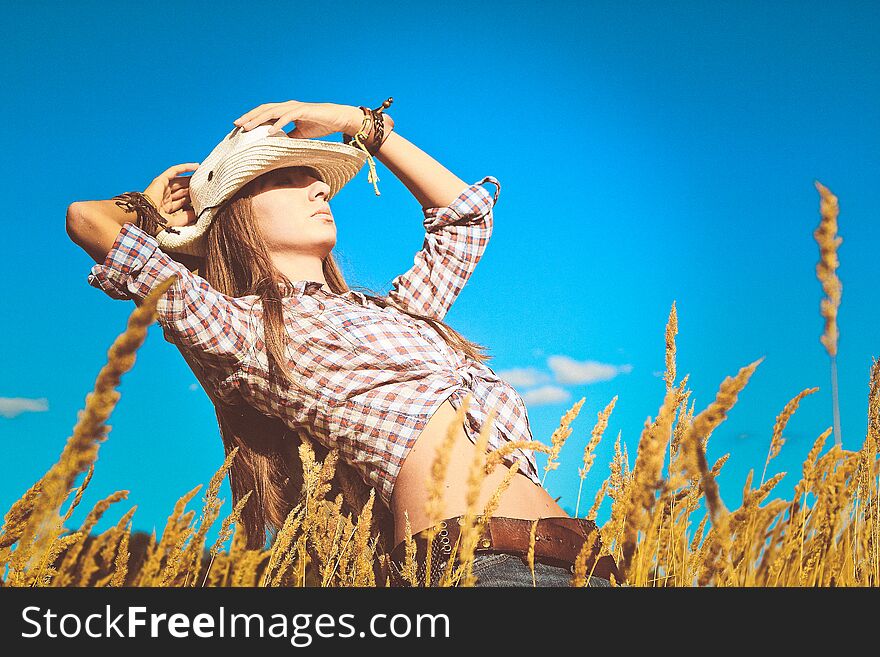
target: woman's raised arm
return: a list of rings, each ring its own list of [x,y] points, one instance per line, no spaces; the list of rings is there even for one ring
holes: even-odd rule
[[[252,342],[249,319],[251,310],[247,299],[227,296],[214,289],[206,280],[161,250],[156,238],[131,223],[133,215],[120,208],[112,201],[84,201],[70,204],[67,214],[67,232],[73,242],[81,246],[96,262],[88,275],[88,283],[115,299],[132,299],[138,306],[157,284],[173,275],[178,277],[157,303],[158,321],[167,340],[186,350],[203,364],[223,370],[239,365],[249,355]]]
[[[98,263],[102,263],[113,244],[120,227],[132,220],[133,215],[121,207],[113,200],[76,201],[68,207],[66,218],[67,235],[81,247]],[[169,226],[182,226],[195,223],[196,218],[191,206],[189,194],[189,177],[180,174],[198,169],[199,163],[185,163],[170,167],[154,179],[144,192],[157,204],[158,210]]]
[[[393,130],[384,141],[376,157],[400,180],[415,197],[423,208],[446,207],[454,202],[468,185],[461,179],[427,153]]]

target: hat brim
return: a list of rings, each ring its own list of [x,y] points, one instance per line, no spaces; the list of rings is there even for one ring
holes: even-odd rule
[[[292,138],[283,134],[280,136],[265,136],[217,162],[206,171],[202,169],[211,156],[192,174],[190,184],[193,207],[198,217],[195,224],[176,228],[179,234],[162,231],[157,238],[163,250],[203,257],[206,252],[203,238],[217,210],[253,179],[272,170],[293,166],[308,166],[316,169],[330,189],[327,200],[332,198],[354,177],[367,161],[367,153],[347,144],[309,139]],[[211,198],[210,204],[200,208],[198,200]]]

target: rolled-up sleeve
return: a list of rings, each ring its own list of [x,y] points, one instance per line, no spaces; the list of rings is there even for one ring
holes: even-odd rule
[[[103,291],[113,299],[132,300],[139,306],[154,287],[175,273],[178,277],[157,302],[158,323],[162,326],[165,339],[191,352],[205,364],[240,364],[248,354],[250,341],[248,320],[250,309],[243,300],[222,294],[216,290],[203,278],[197,275],[162,251],[156,239],[131,223],[124,223],[103,263],[93,265],[87,278],[88,284]]]
[[[423,208],[425,235],[422,248],[415,254],[413,267],[393,280],[388,297],[396,303],[404,305],[408,309],[442,320],[467,282],[484,253],[492,233],[493,223],[493,209],[500,192],[500,183],[493,176],[487,176],[467,187],[449,206]],[[481,185],[489,181],[496,186],[494,195]]]

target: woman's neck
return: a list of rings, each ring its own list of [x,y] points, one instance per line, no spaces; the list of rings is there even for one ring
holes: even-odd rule
[[[321,258],[315,255],[299,254],[272,254],[273,265],[292,282],[303,281],[314,281],[322,283],[329,288],[323,272],[323,262]]]

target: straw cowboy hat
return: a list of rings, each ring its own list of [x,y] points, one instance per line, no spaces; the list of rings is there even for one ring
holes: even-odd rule
[[[246,131],[238,125],[224,137],[191,175],[189,189],[192,206],[197,218],[196,224],[175,227],[179,234],[163,230],[156,237],[162,250],[202,257],[206,255],[204,236],[219,207],[250,181],[262,174],[278,168],[297,166],[311,166],[319,172],[324,182],[330,186],[328,201],[348,182],[354,178],[369,157],[365,151],[347,144],[309,139],[290,138],[284,131],[271,136],[267,133],[272,123],[267,123]]]

